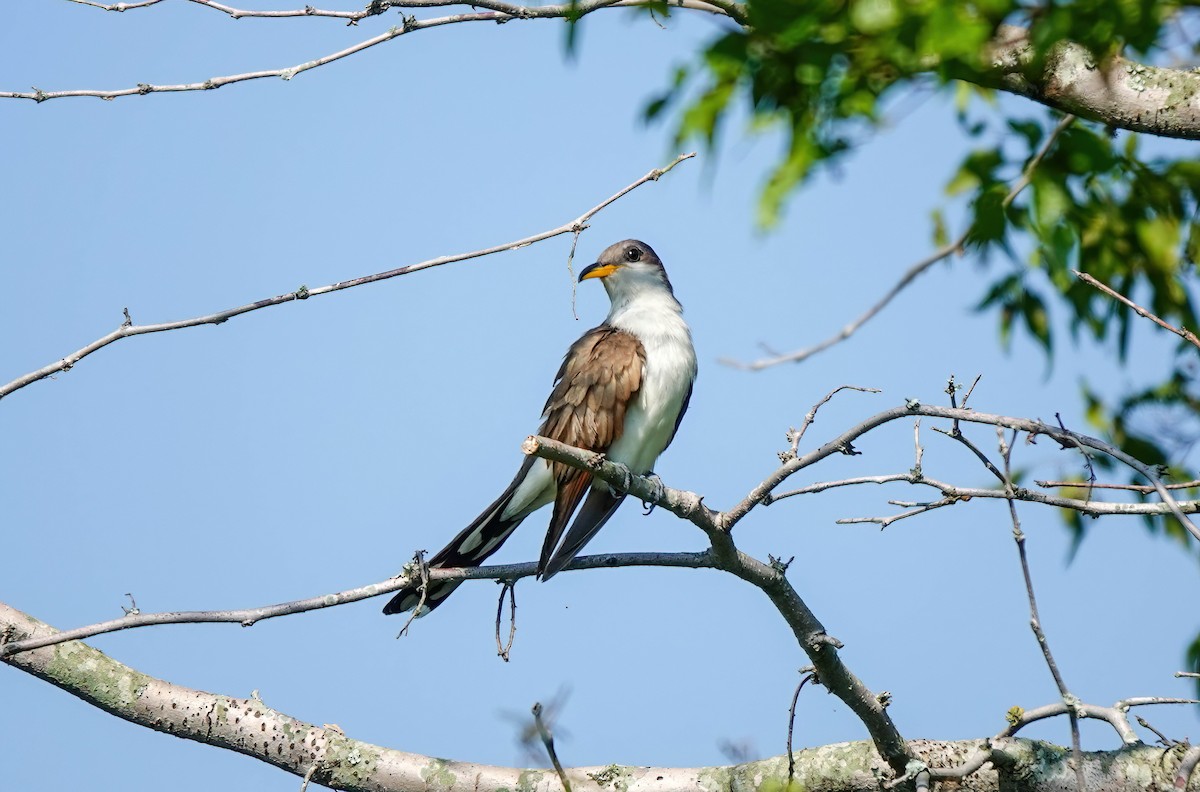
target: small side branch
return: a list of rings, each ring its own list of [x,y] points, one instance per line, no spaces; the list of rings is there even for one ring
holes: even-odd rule
[[[663,168],[656,168],[574,219],[555,228],[513,241],[470,252],[445,256],[382,272],[315,288],[301,287],[295,291],[195,318],[157,324],[137,325],[127,320],[111,332],[61,359],[20,377],[0,387],[0,399],[22,388],[60,372],[68,371],[82,359],[117,341],[130,337],[205,325],[219,325],[237,316],[263,309],[410,274],[430,268],[491,255],[520,248],[558,236],[581,231],[592,217],[622,197],[648,182],[655,181],[680,163],[695,156],[694,152],[681,154]]]
[[[756,371],[786,363],[800,363],[816,354],[848,339],[864,325],[881,312],[914,281],[934,265],[956,253],[962,254],[973,229],[969,228],[955,239],[914,263],[905,271],[897,281],[877,302],[835,334],[816,344],[793,352],[748,362],[722,358],[720,362],[733,367],[747,370]],[[1005,208],[1031,183],[1034,173],[1064,130],[1077,120],[1074,115],[1065,115],[1047,137],[1043,144],[1026,164],[1021,174],[1013,184],[1002,203]]]
[[[1195,347],[1200,348],[1200,341],[1194,333],[1186,329],[1174,326],[1092,276],[1086,273],[1073,269],[1074,274],[1081,280],[1120,302],[1128,307],[1141,317],[1146,318],[1163,328],[1177,335]]]
[[[1025,539],[1017,512],[1014,497],[1009,497],[1007,501],[1013,528],[1013,535],[1017,548],[1030,611],[1030,626],[1035,636],[1049,670],[1064,702],[1067,706],[1070,722],[1073,754],[1078,792],[1084,792],[1085,786],[1082,763],[1082,751],[1078,721],[1079,717],[1074,707],[1079,701],[1069,690],[1054,658],[1042,627],[1026,551]],[[997,428],[1004,468],[1005,486],[1010,494],[1014,489],[1011,473],[1011,454],[1016,435],[1015,430],[1009,442],[1005,442],[1003,429]]]

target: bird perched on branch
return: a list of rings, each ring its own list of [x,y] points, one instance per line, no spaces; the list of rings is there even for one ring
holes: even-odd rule
[[[545,408],[539,433],[562,443],[605,454],[608,459],[626,465],[633,474],[646,475],[673,438],[690,399],[697,366],[692,337],[659,256],[644,242],[629,239],[612,245],[580,273],[579,280],[601,279],[612,304],[605,322],[587,332],[568,349]],[[553,508],[538,567],[539,577],[545,581],[566,567],[613,514],[626,495],[578,469],[529,455],[505,492],[428,562],[431,568],[475,567],[494,553],[528,515],[552,502]],[[429,581],[423,603],[417,585],[399,590],[383,609],[385,614],[401,613],[421,605],[422,614],[439,606],[462,581]],[[579,513],[563,535],[577,508]]]

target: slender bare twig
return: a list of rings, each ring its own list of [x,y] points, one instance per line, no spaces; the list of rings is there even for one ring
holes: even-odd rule
[[[414,8],[456,5],[499,9],[459,13],[426,19],[404,16],[400,25],[392,26],[386,31],[341,50],[292,66],[214,77],[198,82],[171,84],[140,83],[133,87],[113,90],[83,89],[44,91],[36,87],[27,92],[11,91],[0,92],[0,99],[26,99],[39,103],[52,99],[71,97],[91,97],[109,100],[130,96],[157,93],[202,91],[215,89],[227,85],[267,78],[280,78],[287,81],[304,72],[327,65],[410,33],[451,24],[478,22],[503,23],[515,20],[550,19],[578,19],[597,10],[615,7],[657,5],[661,0],[582,0],[545,6],[531,5],[527,6],[495,0],[481,0],[477,3],[466,4],[407,2],[392,5]],[[744,23],[745,15],[739,4],[728,0],[668,0],[666,5],[724,15]],[[243,12],[240,16],[274,16],[278,14]],[[200,4],[220,10],[218,4],[205,2]],[[331,12],[325,16],[340,16]],[[299,17],[312,14],[294,14]]]
[[[499,597],[495,625],[495,637],[499,656],[506,662],[509,662],[511,649],[513,645],[516,629],[516,623],[515,580],[500,580],[502,587]],[[501,625],[505,598],[508,594],[510,619],[509,632],[506,644],[501,642]]]
[[[808,411],[800,429],[789,431],[791,446],[791,455],[795,456],[798,452],[799,443],[808,429],[815,420],[817,412],[838,393],[844,390],[852,390],[867,393],[880,393],[881,389],[850,385],[842,385],[829,392]]]
[[[236,8],[209,0],[187,0],[192,3],[221,12],[234,19],[249,18],[273,18],[306,17],[347,19],[352,26],[364,18],[380,15],[391,9],[444,7],[463,5],[503,12],[523,19],[525,8],[515,3],[495,2],[488,0],[472,3],[461,0],[376,0],[360,10],[352,11],[326,10],[308,6],[301,8],[285,10],[257,10]],[[668,6],[699,10],[725,15],[741,22],[745,22],[745,10],[742,4],[725,0],[710,2],[702,0],[668,0]],[[73,2],[107,11],[122,12],[156,5],[164,0],[145,0],[141,2],[104,4],[87,0],[68,0]],[[613,5],[628,5],[641,3],[620,2]]]
[[[801,669],[799,673],[803,675],[796,688],[790,703],[786,746],[788,761],[788,776],[789,782],[795,777],[795,761],[793,747],[793,739],[795,716],[798,700],[804,686],[811,681],[816,683],[817,679],[814,669],[810,666]]]
[[[540,702],[536,702],[531,709],[534,717],[537,730],[540,737],[555,770],[561,782],[565,792],[571,792],[571,784],[557,756],[555,748],[553,735],[542,718],[543,708]]]
[[[1005,499],[1009,497],[1005,490],[959,486],[928,477],[921,473],[911,471],[904,473],[886,474],[820,482],[771,496],[773,502],[796,496],[819,493],[831,489],[869,484],[904,483],[927,486],[936,489],[948,498],[965,501],[977,498],[994,499]],[[1018,487],[1014,497],[1020,501],[1073,510],[1088,516],[1118,515],[1125,516],[1154,516],[1169,513],[1168,507],[1161,503],[1140,503],[1091,501],[1050,495]],[[1182,510],[1188,513],[1200,513],[1200,501],[1183,501],[1178,504]],[[906,505],[899,502],[895,505]]]
[[[415,264],[314,288],[301,287],[296,291],[195,318],[155,324],[135,325],[128,319],[115,330],[61,359],[20,377],[0,387],[0,399],[28,385],[60,372],[69,370],[82,359],[114,342],[133,336],[207,325],[219,325],[236,316],[289,302],[306,299],[400,276],[443,265],[486,256],[523,247],[561,235],[576,232],[586,227],[587,221],[611,204],[642,185],[657,180],[681,162],[695,156],[694,152],[681,154],[663,168],[656,168],[574,219],[555,228],[509,242],[470,252],[438,257]]]
[[[922,462],[924,450],[920,443],[919,433],[920,431],[920,420],[919,418],[914,421],[914,436],[915,458],[914,466],[912,470],[913,475],[918,476],[922,476]]]
[[[943,507],[953,505],[959,502],[959,498],[944,498],[937,501],[921,504],[910,504],[917,507],[908,511],[885,517],[866,517],[844,518],[837,519],[834,523],[843,525],[868,523],[880,525],[881,530],[900,520],[919,515]],[[888,501],[893,505],[903,506],[908,505],[895,501]]]
[[[1136,719],[1139,725],[1155,734],[1161,744],[1167,747],[1177,744],[1179,742],[1168,737],[1163,733],[1154,727],[1143,717],[1137,715]]]
[[[952,241],[942,246],[910,266],[884,296],[859,316],[833,335],[818,343],[797,351],[748,362],[722,358],[719,362],[745,370],[760,370],[785,363],[799,363],[814,355],[848,339],[885,308],[918,277],[934,265],[955,253],[962,253],[973,229],[969,228]],[[1059,137],[1076,119],[1074,115],[1065,115],[1047,137],[1040,148],[1027,162],[1019,178],[1015,181],[1003,200],[1003,206],[1007,207],[1031,182],[1033,174]]]
[[[1122,303],[1130,308],[1139,315],[1152,321],[1161,327],[1177,335],[1196,347],[1200,349],[1200,339],[1192,332],[1186,329],[1174,326],[1097,279],[1091,275],[1077,270],[1073,270],[1074,274],[1081,280]]]
[[[415,571],[382,581],[342,591],[309,598],[253,608],[218,611],[187,611],[138,614],[47,635],[36,639],[14,640],[0,644],[0,658],[43,647],[118,631],[155,625],[193,623],[233,623],[247,627],[268,619],[341,605],[391,593],[411,585],[417,579]],[[606,554],[577,557],[565,570],[576,570],[637,566],[697,568],[715,568],[716,560],[710,552],[694,553],[640,553]],[[537,575],[537,563],[523,563],[463,569],[451,568],[428,570],[429,580],[514,580]]]
[[[419,595],[418,601],[411,611],[403,626],[397,634],[397,638],[407,635],[410,627],[416,619],[424,614],[430,580],[430,569],[424,558],[425,550],[417,550],[414,555],[413,559],[407,569],[415,570],[418,583],[417,588]],[[413,578],[413,572],[406,572],[402,576],[406,578]]]
[[[108,4],[94,2],[91,0],[69,0],[69,2],[92,7],[107,11],[120,12],[151,6],[163,2],[163,0],[142,0],[138,2],[127,3],[123,2]]]
[[[963,398],[961,406],[965,409],[970,398],[981,379],[982,374],[978,374],[973,381]]]
[[[1086,481],[1060,481],[1034,480],[1037,485],[1044,488],[1080,488],[1122,490],[1147,494],[1155,491],[1154,486],[1146,485],[1102,483],[1090,483]],[[1200,479],[1187,482],[1163,484],[1164,488],[1170,490],[1191,489],[1200,487]]]
[[[1007,500],[1012,524],[1013,536],[1016,543],[1030,610],[1030,626],[1041,650],[1045,661],[1063,700],[1068,706],[1076,780],[1078,792],[1085,792],[1081,743],[1079,729],[1079,717],[1074,707],[1080,701],[1069,690],[1053,656],[1045,634],[1042,628],[1027,555],[1025,539],[1017,512],[1015,498],[1009,496]],[[1011,455],[1017,432],[1013,430],[1011,439],[1006,443],[1003,429],[997,428],[1001,455],[1004,465],[1005,487],[1011,493],[1015,488],[1012,482],[1011,467]]]

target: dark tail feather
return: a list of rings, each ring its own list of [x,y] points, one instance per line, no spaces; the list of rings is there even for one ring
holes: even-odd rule
[[[445,547],[428,561],[430,569],[476,567],[497,551],[521,522],[524,516],[503,520],[501,516],[530,467],[534,457],[528,457],[529,461],[521,470],[505,492]],[[417,584],[398,590],[383,608],[383,613],[389,615],[405,612],[418,606],[421,600],[421,594]],[[463,581],[431,581],[427,586],[421,616],[438,607]]]
[[[607,485],[601,484],[597,487],[593,485],[570,528],[558,549],[540,572],[542,581],[549,579],[566,567],[609,519],[625,498],[625,493],[615,496],[608,490]]]

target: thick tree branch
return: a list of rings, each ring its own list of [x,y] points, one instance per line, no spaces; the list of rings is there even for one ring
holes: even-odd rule
[[[144,325],[133,325],[126,308],[126,320],[118,328],[65,357],[18,378],[0,387],[0,399],[30,384],[70,369],[82,359],[119,340],[133,336],[207,325],[219,325],[237,316],[258,310],[409,274],[430,268],[516,249],[569,233],[578,233],[587,228],[587,222],[604,208],[645,183],[657,180],[681,162],[694,157],[694,152],[680,155],[664,167],[655,169],[572,220],[555,228],[513,241],[470,252],[444,256],[399,268],[315,288],[301,287],[296,291],[198,317],[170,322]]]
[[[141,673],[84,644],[74,642],[46,647],[5,659],[3,663],[36,676],[122,719],[179,737],[238,752],[326,786],[350,792],[427,792],[432,777],[443,792],[487,792],[539,788],[557,792],[562,788],[553,772],[447,761],[377,746],[350,738],[335,727],[318,727],[273,709],[258,698],[236,698],[182,687]],[[788,761],[781,757],[729,767],[689,768],[606,767],[565,769],[575,789],[593,792],[618,788],[630,792],[696,792],[717,789],[733,792],[758,792],[767,781],[786,788]],[[1048,744],[1015,738],[990,740],[985,759],[993,764],[965,775],[955,788],[967,792],[994,792],[1020,781],[1020,789],[1032,792],[1061,792],[1063,779],[1070,777],[1066,750]],[[796,752],[795,780],[802,788],[844,792],[878,788],[878,777],[887,771],[869,743],[846,743]],[[1168,749],[1143,745],[1083,755],[1086,775],[1096,781],[1093,791],[1171,789],[1182,765]],[[954,770],[981,745],[978,740],[958,742],[913,741],[914,754],[938,777],[954,777]],[[0,603],[0,632],[29,638],[52,632],[54,628]],[[1200,790],[1195,780],[1178,790]]]
[[[764,592],[790,627],[798,643],[810,660],[822,684],[841,699],[859,718],[867,729],[877,749],[897,775],[901,775],[912,758],[905,741],[885,710],[885,704],[845,666],[838,653],[841,643],[832,637],[786,578],[786,565],[764,563],[737,550],[728,529],[733,526],[703,504],[701,496],[668,488],[645,477],[632,475],[625,466],[608,461],[600,454],[573,448],[544,437],[530,436],[521,447],[525,453],[564,463],[592,472],[594,476],[634,496],[667,509],[701,528],[711,541],[715,567],[734,574]]]
[[[1168,137],[1200,140],[1200,73],[1152,66],[1136,62],[1117,55],[1105,60],[1098,59],[1082,46],[1069,42],[1060,43],[1044,58],[1040,73],[1033,72],[1038,59],[1029,41],[1029,30],[1014,26],[1003,26],[992,44],[990,56],[995,68],[991,74],[979,76],[980,84],[1020,95],[1060,111],[1072,114],[1116,128]]]

